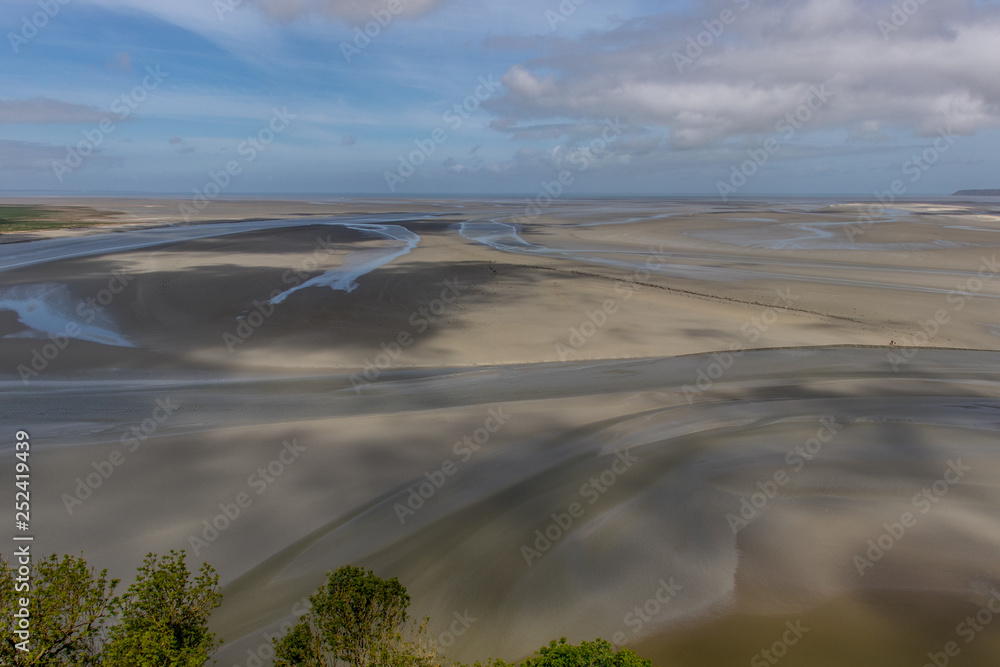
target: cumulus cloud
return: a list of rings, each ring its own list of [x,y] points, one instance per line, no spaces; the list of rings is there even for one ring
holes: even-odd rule
[[[920,5],[913,14],[899,13],[899,3],[888,0],[709,0],[689,14],[665,13],[631,21],[607,33],[590,33],[575,40],[552,38],[549,55],[510,67],[502,79],[507,93],[491,106],[503,119],[505,132],[531,121],[574,119],[596,121],[617,115],[633,123],[666,130],[672,149],[712,146],[730,137],[773,132],[782,118],[809,101],[813,90],[823,85],[831,97],[811,114],[807,130],[837,128],[855,136],[872,135],[872,128],[903,130],[928,137],[943,129],[965,135],[1000,124],[1000,78],[995,74],[1000,57],[1000,7],[963,0],[938,0]]]
[[[69,103],[45,97],[35,97],[30,99],[18,100],[0,100],[0,123],[46,124],[67,123],[86,123],[99,122],[109,115],[95,107]]]

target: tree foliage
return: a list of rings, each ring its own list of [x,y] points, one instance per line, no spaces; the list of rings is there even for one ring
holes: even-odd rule
[[[161,558],[148,554],[134,582],[128,589],[122,601],[120,623],[113,628],[105,652],[105,664],[109,667],[202,667],[220,644],[208,627],[208,618],[212,610],[221,603],[221,594],[218,589],[218,575],[207,563],[202,565],[199,574],[193,578],[187,568],[184,553],[172,551]]]
[[[21,572],[0,559],[0,667],[203,667],[220,644],[208,627],[209,614],[221,603],[217,572],[205,562],[195,576],[188,570],[184,551],[171,551],[165,556],[147,555],[134,580],[122,597],[114,596],[120,580],[108,578],[106,569],[96,573],[81,557],[54,555]],[[328,580],[310,598],[311,610],[283,636],[274,640],[276,667],[441,667],[443,659],[426,639],[427,618],[418,626],[409,617],[410,595],[396,578],[385,580],[360,567],[346,566],[328,574]],[[520,664],[494,660],[487,667],[652,667],[628,648],[616,651],[611,643],[600,639],[575,646],[562,640],[548,644]],[[16,631],[21,598],[26,599],[30,622],[30,640],[26,649]]]
[[[554,640],[547,646],[541,648],[531,657],[521,663],[519,667],[651,667],[651,661],[642,659],[630,649],[624,648],[616,651],[611,643],[602,639],[596,639],[591,642],[584,641],[578,646],[568,644],[566,638],[561,638],[558,643]],[[493,667],[518,667],[513,663],[498,661],[492,663]]]
[[[345,566],[328,574],[328,581],[310,598],[312,610],[283,637],[274,640],[277,667],[326,667],[343,663],[359,667],[427,667],[438,664],[436,654],[419,638],[424,634],[426,622],[418,627],[407,626],[410,597],[398,579],[385,580],[359,567]]]
[[[284,637],[274,639],[275,655],[274,667],[326,667],[327,663],[321,637],[312,631],[312,627],[309,619],[302,619],[286,633]]]
[[[119,579],[108,579],[106,569],[98,573],[80,557],[54,555],[35,564],[34,571],[19,579],[18,572],[0,558],[0,615],[4,620],[0,632],[0,666],[21,667],[201,667],[219,644],[207,628],[208,614],[219,604],[218,577],[209,565],[203,564],[199,575],[192,580],[185,563],[184,552],[172,552],[161,559],[149,553],[135,580],[122,598],[114,595]],[[19,649],[15,614],[20,610],[19,598],[28,599],[30,637],[26,651]],[[19,590],[27,582],[27,590]]]
[[[5,620],[0,632],[0,664],[18,666],[66,666],[81,667],[99,664],[99,653],[107,618],[117,612],[119,602],[113,593],[120,580],[108,579],[106,569],[97,574],[81,557],[65,555],[60,559],[54,555],[35,564],[28,591],[20,592],[15,589],[16,572],[0,559],[0,614]],[[19,598],[29,599],[30,639],[27,651],[18,650],[15,645],[21,640],[15,634],[15,614]]]

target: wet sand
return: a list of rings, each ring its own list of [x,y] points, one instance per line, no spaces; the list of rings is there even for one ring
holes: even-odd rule
[[[40,551],[83,553],[91,563],[124,575],[148,552],[182,548],[221,571],[227,597],[212,622],[226,642],[218,664],[246,664],[333,568],[352,562],[401,579],[451,656],[466,660],[523,656],[553,638],[605,638],[634,646],[657,664],[752,664],[798,621],[810,629],[796,643],[777,647],[784,665],[919,665],[954,639],[962,650],[950,665],[994,665],[1000,652],[1000,621],[969,635],[955,630],[967,615],[986,608],[1000,584],[1000,455],[996,447],[1000,408],[1000,268],[996,264],[1000,212],[969,202],[911,202],[870,221],[853,202],[570,201],[526,218],[523,203],[498,201],[220,202],[204,210],[202,224],[177,216],[177,201],[93,201],[92,206],[123,212],[123,227],[39,233],[30,243],[0,244],[0,420],[31,432],[39,463],[33,474]]]

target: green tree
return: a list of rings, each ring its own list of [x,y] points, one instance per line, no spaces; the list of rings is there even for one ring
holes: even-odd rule
[[[172,551],[161,558],[153,554],[147,555],[134,583],[129,587],[123,599],[119,622],[112,630],[104,651],[104,664],[108,667],[202,667],[219,646],[215,635],[208,630],[208,618],[212,610],[220,604],[221,596],[218,587],[218,574],[205,562],[194,579],[186,566],[184,551]]]
[[[578,646],[567,644],[565,638],[561,638],[558,643],[554,640],[547,646],[541,648],[531,657],[521,663],[520,667],[651,667],[652,661],[642,659],[630,649],[625,648],[615,651],[611,643],[602,639],[596,639],[591,642],[584,641]],[[506,663],[501,660],[490,663],[491,667],[518,667],[513,663]]]
[[[328,574],[328,580],[310,599],[312,607],[309,613],[283,637],[275,639],[276,667],[328,667],[343,663],[359,667],[428,667],[439,664],[436,655],[421,638],[426,629],[426,621],[418,627],[407,626],[410,597],[398,579],[385,580],[359,567],[345,566]]]
[[[80,557],[65,555],[60,559],[54,555],[36,564],[27,581],[18,582],[16,572],[0,557],[0,618],[4,619],[0,632],[0,664],[20,667],[33,666],[62,666],[85,667],[99,664],[99,653],[107,620],[118,610],[118,600],[113,593],[120,580],[107,578],[107,570],[97,573]],[[16,645],[23,640],[16,633],[16,613],[20,608],[20,598],[28,598],[30,637],[26,651],[19,650]],[[18,590],[17,583],[29,583],[27,592]]]
[[[327,663],[324,654],[324,649],[321,637],[312,631],[311,619],[306,618],[301,620],[282,637],[273,639],[276,655],[273,667],[326,667]]]

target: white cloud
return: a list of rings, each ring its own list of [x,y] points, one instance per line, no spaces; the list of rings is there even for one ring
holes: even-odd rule
[[[811,87],[825,84],[834,97],[812,115],[806,130],[841,128],[845,134],[867,122],[928,136],[945,127],[966,135],[1000,124],[1000,80],[995,71],[1000,58],[1000,6],[977,6],[970,0],[941,0],[923,5],[915,14],[892,22],[893,3],[887,0],[813,0],[804,3],[787,0],[756,0],[741,11],[738,3],[718,0],[702,3],[702,13],[683,17],[664,14],[630,22],[614,31],[549,42],[552,54],[510,67],[503,79],[508,93],[492,107],[501,115],[519,120],[594,119],[620,116],[630,122],[668,130],[672,148],[691,148],[712,145],[734,136],[774,132],[777,121],[803,103]],[[703,22],[718,19],[725,8],[733,12],[720,34],[711,35]],[[888,31],[880,20],[897,29]]]

